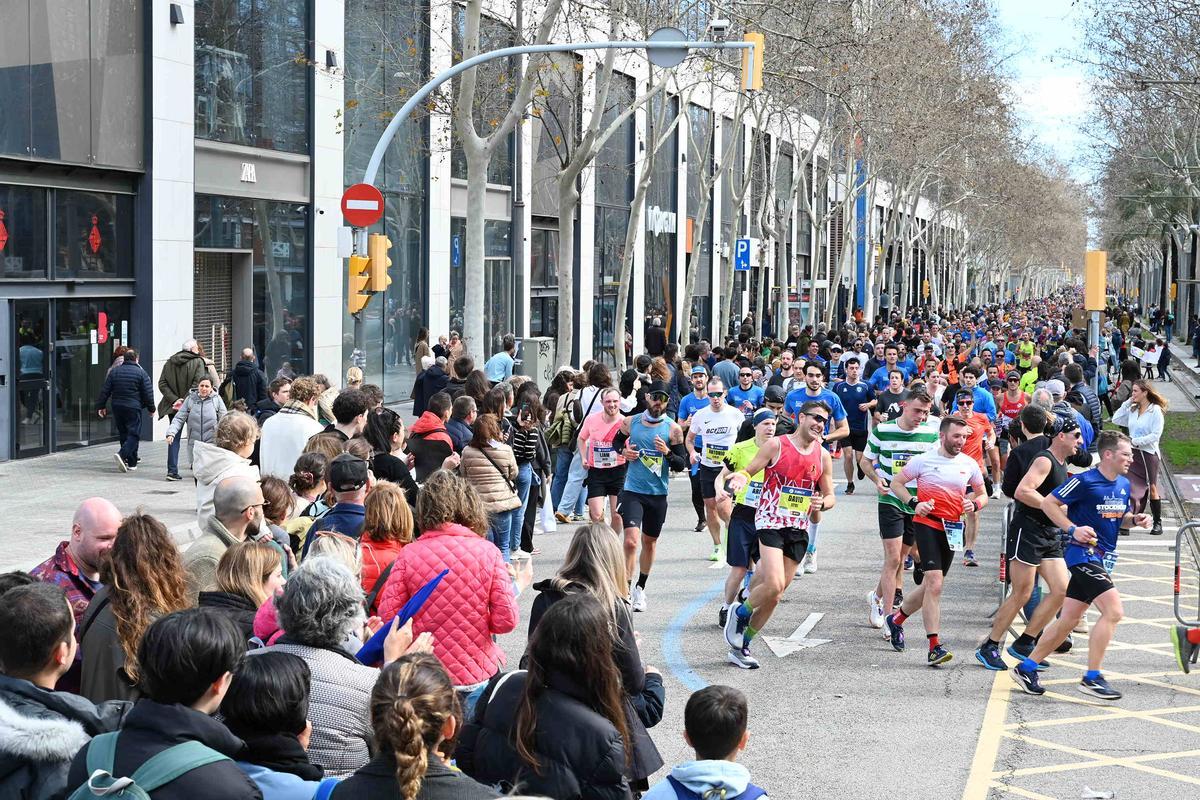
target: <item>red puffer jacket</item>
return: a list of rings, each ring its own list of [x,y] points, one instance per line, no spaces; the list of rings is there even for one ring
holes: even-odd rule
[[[364,595],[370,595],[374,588],[378,579],[384,571],[398,556],[404,546],[401,542],[392,540],[384,541],[377,541],[364,534],[360,540],[362,559],[362,569],[360,577]],[[383,593],[382,586],[375,599],[374,606],[368,610],[368,614],[376,614]]]
[[[475,685],[490,678],[505,662],[505,655],[492,639],[492,635],[512,632],[518,623],[518,612],[513,592],[513,584],[497,547],[471,530],[456,523],[422,532],[418,539],[401,550],[379,600],[379,614],[385,620],[392,618],[412,595],[444,569],[450,571],[413,619],[413,635],[428,631],[434,635],[434,653],[446,668],[456,686]]]

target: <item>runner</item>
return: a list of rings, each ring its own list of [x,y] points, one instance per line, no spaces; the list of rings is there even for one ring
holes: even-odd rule
[[[1190,673],[1191,665],[1196,662],[1197,656],[1200,651],[1200,627],[1188,627],[1177,625],[1171,629],[1170,636],[1173,645],[1175,656],[1181,670],[1186,674]]]
[[[624,543],[628,573],[632,576],[634,556],[639,555],[639,574],[631,591],[631,606],[634,611],[643,612],[647,606],[645,589],[656,552],[656,545],[666,518],[669,471],[682,471],[687,463],[682,428],[665,415],[669,397],[669,388],[664,381],[653,381],[645,393],[647,408],[643,413],[625,418],[614,440],[614,447],[621,449],[628,466],[617,509],[624,523]],[[638,555],[639,536],[642,549]]]
[[[752,475],[748,483],[735,493],[727,531],[726,560],[731,569],[726,580],[724,599],[719,615],[719,625],[724,627],[730,606],[734,603],[747,574],[758,559],[758,544],[754,518],[763,486],[764,474],[760,471]],[[718,502],[727,502],[726,483],[728,477],[748,466],[764,444],[776,435],[776,414],[768,409],[760,409],[753,415],[754,438],[736,443],[726,456],[724,465],[716,480]]]
[[[763,405],[764,399],[764,389],[754,383],[754,370],[748,366],[742,366],[739,370],[738,385],[728,389],[727,395],[728,405],[740,411],[746,419],[752,417],[755,411]]]
[[[748,484],[756,472],[764,471],[763,487],[755,517],[759,551],[759,563],[748,599],[734,607],[725,625],[725,638],[729,646],[728,661],[743,669],[757,669],[760,663],[750,654],[750,644],[769,619],[784,592],[792,581],[808,549],[809,516],[813,510],[833,508],[835,502],[832,479],[832,458],[820,445],[831,414],[830,406],[819,400],[808,400],[797,411],[797,431],[785,437],[774,437],[764,443],[752,461],[725,482],[726,489],[736,492]]]
[[[874,420],[876,424],[893,421],[902,414],[902,404],[907,394],[905,387],[904,372],[898,368],[893,368],[888,375],[888,383],[886,391],[876,393],[876,404],[873,411]]]
[[[914,510],[914,537],[924,578],[922,583],[904,599],[899,611],[886,617],[885,621],[893,648],[902,652],[905,647],[903,624],[909,616],[921,609],[928,640],[928,665],[937,667],[951,660],[953,655],[942,646],[939,637],[940,605],[944,579],[953,559],[953,553],[963,549],[964,524],[962,517],[985,507],[987,502],[982,475],[975,460],[961,452],[969,434],[967,423],[959,416],[946,416],[939,425],[939,448],[912,457],[891,482],[891,490],[901,502],[909,505]],[[918,493],[914,497],[906,486],[915,479]],[[968,488],[974,492],[974,497],[967,497]]]
[[[885,614],[883,598],[889,598],[890,608],[898,608],[902,601],[902,563],[909,553],[914,542],[913,511],[908,504],[900,501],[890,490],[890,483],[912,457],[938,447],[938,421],[929,419],[932,399],[923,389],[917,389],[904,401],[902,413],[895,421],[879,424],[872,431],[860,461],[875,483],[879,496],[877,507],[879,532],[883,544],[884,562],[877,585],[868,595],[870,625],[876,628],[883,628]],[[909,484],[909,493],[916,491],[916,481]]]
[[[714,482],[722,467],[724,459],[729,449],[736,441],[737,433],[744,419],[742,412],[725,403],[725,387],[720,379],[715,377],[707,383],[709,405],[693,414],[685,440],[686,449],[692,465],[698,465],[698,475],[708,529],[713,542],[713,549],[708,560],[715,562],[720,558],[721,528],[723,523],[727,525],[731,510],[729,501],[718,503]],[[702,441],[701,450],[696,449],[696,440]]]
[[[627,466],[619,451],[614,446],[613,441],[624,420],[621,410],[621,393],[616,387],[608,387],[601,392],[602,413],[589,415],[582,425],[578,439],[580,451],[584,454],[584,464],[588,471],[585,479],[590,520],[594,522],[604,522],[606,504],[610,507],[611,520],[610,524],[615,532],[620,533],[624,530],[617,508],[620,493],[623,488]]]
[[[707,389],[708,373],[704,366],[697,364],[691,368],[690,376],[693,388],[693,392],[682,398],[679,403],[678,416],[682,430],[686,433],[691,423],[691,417],[697,411],[708,406]],[[693,532],[702,532],[706,525],[706,518],[698,473],[698,465],[693,465],[689,470],[689,478],[691,486],[691,500],[698,519]]]
[[[844,361],[846,380],[834,384],[832,390],[842,404],[847,417],[848,429],[847,444],[842,450],[844,470],[847,482],[845,494],[853,494],[855,486],[854,476],[856,467],[859,479],[866,477],[860,462],[866,446],[868,435],[868,428],[871,412],[876,404],[875,393],[870,385],[860,380],[860,366],[857,357],[847,357]]]
[[[792,421],[784,412],[786,394],[780,386],[768,386],[765,391],[764,398],[764,408],[772,411],[776,417],[775,435],[779,436],[788,434],[794,431],[795,427]],[[752,418],[744,421],[738,432],[737,441],[739,442],[751,439],[755,436],[755,426]]]
[[[1028,396],[1020,389],[1021,375],[1015,371],[1010,371],[1005,378],[1005,390],[999,401],[999,412],[997,418],[996,432],[1000,459],[1000,469],[1002,475],[1006,466],[1010,443],[1008,432],[1009,427],[1014,424],[1018,417],[1022,408],[1026,406],[1029,400]]]
[[[1116,550],[1120,529],[1130,522],[1139,527],[1149,527],[1151,515],[1131,513],[1131,487],[1127,475],[1133,456],[1132,444],[1128,436],[1108,429],[1098,436],[1099,463],[1097,467],[1070,478],[1043,500],[1041,508],[1052,524],[1063,530],[1066,543],[1065,558],[1070,577],[1060,617],[1046,628],[1032,653],[1009,672],[1027,694],[1044,695],[1037,673],[1039,664],[1064,640],[1093,604],[1100,613],[1100,619],[1093,625],[1089,636],[1087,669],[1079,686],[1080,692],[1105,700],[1119,700],[1123,694],[1110,686],[1101,673],[1100,666],[1107,647],[1123,614],[1121,599],[1110,574],[1117,557]]]
[[[992,451],[995,443],[995,436],[992,424],[988,417],[974,410],[978,394],[964,387],[956,393],[956,415],[964,420],[969,429],[968,437],[962,448],[963,453],[975,460],[984,478],[986,494],[991,497],[993,484],[986,476],[985,455]],[[966,515],[965,542],[963,562],[966,567],[978,567],[978,562],[975,557],[974,548],[978,530],[978,512],[973,512]],[[964,371],[964,376],[970,374]]]
[[[1014,512],[1007,534],[1005,555],[1012,591],[997,611],[988,637],[975,653],[977,660],[987,669],[1001,671],[1009,669],[999,652],[999,645],[1019,611],[1031,597],[1036,579],[1039,575],[1049,587],[1049,593],[1044,593],[1022,634],[1008,647],[1009,654],[1021,661],[1032,653],[1038,636],[1061,609],[1069,579],[1059,533],[1041,509],[1043,498],[1066,481],[1068,475],[1066,461],[1075,451],[1081,438],[1079,427],[1073,418],[1056,415],[1054,423],[1046,430],[1051,444],[1034,458],[1014,492]]]

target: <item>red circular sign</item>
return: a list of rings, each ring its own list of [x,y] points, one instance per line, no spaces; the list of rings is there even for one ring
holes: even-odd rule
[[[383,195],[374,185],[360,183],[347,188],[342,197],[341,208],[345,219],[352,227],[367,227],[377,222],[383,217],[384,209]]]

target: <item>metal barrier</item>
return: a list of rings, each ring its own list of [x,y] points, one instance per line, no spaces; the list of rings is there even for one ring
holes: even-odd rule
[[[1200,522],[1194,521],[1181,526],[1176,534],[1173,591],[1173,614],[1180,624],[1189,627],[1200,627]],[[1197,579],[1197,611],[1196,618],[1189,620],[1184,618],[1181,607],[1181,598],[1183,559],[1185,545],[1191,557],[1190,569]]]
[[[1006,556],[1008,531],[1011,524],[1014,512],[1015,502],[1007,504],[1003,512],[1001,527],[1001,543],[997,583],[998,587],[998,596],[997,607],[986,617],[989,619],[993,618],[1006,599],[1010,588]]]

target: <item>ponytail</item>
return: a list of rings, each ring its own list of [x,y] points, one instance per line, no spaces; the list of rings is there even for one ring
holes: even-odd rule
[[[415,800],[420,790],[427,768],[430,755],[442,742],[442,731],[447,719],[452,716],[460,723],[462,713],[452,681],[441,663],[431,654],[413,654],[404,656],[383,669],[372,692],[371,715],[375,738],[381,749],[391,752],[396,762],[396,778],[403,800]]]

